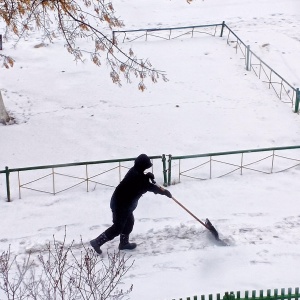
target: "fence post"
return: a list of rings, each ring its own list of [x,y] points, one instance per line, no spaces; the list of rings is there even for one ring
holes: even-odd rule
[[[212,158],[210,155],[210,162],[209,160],[210,164],[210,180],[212,177]]]
[[[166,163],[166,159],[165,154],[162,155],[163,169],[163,175],[164,181],[163,185],[166,187],[168,185],[167,182],[167,174]]]
[[[54,168],[52,168],[52,179],[53,191],[53,195],[57,194],[56,193],[55,184],[55,175]]]
[[[242,151],[241,156],[241,168],[240,166],[241,170],[241,174],[240,172],[241,176],[243,173],[243,154],[244,154]]]
[[[168,167],[168,186],[172,185],[171,184],[171,168],[172,160],[172,156],[173,155],[169,154]]]
[[[224,36],[223,35],[223,33],[225,25],[225,21],[223,21],[222,24],[221,32],[220,37]]]
[[[5,172],[6,176],[6,181],[7,197],[7,201],[10,202],[10,183],[9,178],[10,172],[8,167],[6,165],[5,169],[6,173]]]
[[[249,71],[251,70],[250,65],[250,46],[249,44],[246,48],[246,70]]]
[[[4,49],[2,47],[2,35],[0,33],[0,50]]]
[[[296,90],[296,96],[295,107],[295,111],[293,112],[297,113],[299,112],[299,108],[300,96],[300,92],[298,87]]]
[[[21,199],[21,182],[20,177],[20,173],[18,170],[18,178],[19,192],[19,199]]]
[[[272,159],[271,173],[273,173],[274,162],[275,154],[275,150],[273,150]]]
[[[235,294],[232,292],[228,293],[230,292],[225,292],[224,297],[223,295],[223,300],[234,300],[235,298]]]
[[[89,192],[89,183],[88,170],[88,166],[86,163],[86,176],[87,188],[87,192]]]

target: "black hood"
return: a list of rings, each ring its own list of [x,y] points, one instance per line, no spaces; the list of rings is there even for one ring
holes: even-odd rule
[[[139,169],[139,170],[143,171],[151,167],[152,165],[150,158],[145,154],[142,154],[138,156],[135,160],[135,165],[134,163],[135,168]]]

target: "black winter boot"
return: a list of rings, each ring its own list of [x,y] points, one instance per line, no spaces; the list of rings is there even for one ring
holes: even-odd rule
[[[124,234],[120,234],[120,239],[119,250],[123,250],[127,249],[130,250],[135,249],[137,245],[135,244],[137,243],[129,243],[129,235]]]
[[[90,244],[97,253],[100,254],[102,253],[102,250],[100,248],[102,245],[108,241],[108,239],[105,233],[100,234],[97,238],[90,241]]]

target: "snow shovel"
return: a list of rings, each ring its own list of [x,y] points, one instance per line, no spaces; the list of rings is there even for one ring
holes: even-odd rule
[[[207,217],[205,223],[203,222],[196,216],[190,211],[182,204],[172,196],[173,201],[174,201],[186,211],[195,219],[205,227],[212,233],[216,240],[220,241],[219,235],[217,231],[213,225],[211,223]]]
[[[209,220],[210,219],[206,219],[205,223],[203,222],[197,217],[189,210],[182,204],[176,199],[172,196],[172,200],[175,202],[180,206],[187,212],[195,219],[200,223],[207,229],[212,233],[216,240],[217,240],[223,243],[223,242],[224,241],[220,240],[219,235],[217,231],[214,226],[213,226]],[[153,180],[151,181],[163,191],[165,191],[165,189],[159,185]]]

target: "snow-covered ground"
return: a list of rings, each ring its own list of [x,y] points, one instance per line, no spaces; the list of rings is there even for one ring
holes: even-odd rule
[[[1,136],[0,169],[75,162],[134,157],[141,153],[183,155],[232,150],[300,145],[299,115],[293,113],[291,107],[277,99],[273,92],[253,74],[244,70],[244,62],[226,42],[226,37],[213,37],[205,35],[190,39],[183,38],[170,41],[135,42],[129,45],[140,57],[148,57],[154,66],[167,72],[169,82],[148,83],[146,92],[138,92],[137,81],[119,88],[111,83],[106,66],[99,69],[88,61],[76,64],[63,47],[63,41],[59,39],[46,47],[33,48],[42,41],[37,35],[20,43],[16,49],[10,49],[9,44],[4,44],[4,51],[9,51],[16,61],[14,68],[0,71],[1,90],[7,108],[17,120],[17,125],[0,127]],[[286,172],[269,175],[249,172],[241,177],[238,173],[222,178],[204,181],[185,180],[169,188],[173,195],[201,219],[209,217],[222,236],[230,240],[230,247],[219,247],[208,231],[169,198],[147,194],[141,199],[135,214],[136,222],[132,237],[140,246],[131,253],[134,265],[124,280],[124,286],[134,285],[129,299],[169,299],[204,294],[238,290],[295,287],[299,285],[300,224],[298,179],[300,175],[300,168],[296,167]],[[130,6],[123,0],[113,2],[118,15],[124,20],[126,29],[184,26],[226,22],[253,51],[295,87],[300,87],[300,40],[299,36],[300,16],[300,2],[296,0],[264,0],[257,2],[246,0],[216,0],[194,1],[190,5],[183,1],[132,1]],[[17,186],[12,189],[12,203],[5,202],[6,194],[4,176],[0,175],[0,250],[5,251],[10,243],[14,253],[22,255],[27,251],[44,245],[54,235],[61,239],[66,224],[68,239],[79,241],[81,236],[87,242],[103,231],[111,222],[109,203],[112,189],[98,186],[87,194],[83,186],[54,197],[32,192],[23,192],[23,198],[19,201]],[[103,250],[114,251],[119,243],[117,239],[104,245]],[[161,170],[155,167],[154,172],[162,184]],[[12,173],[12,181],[17,180]]]

